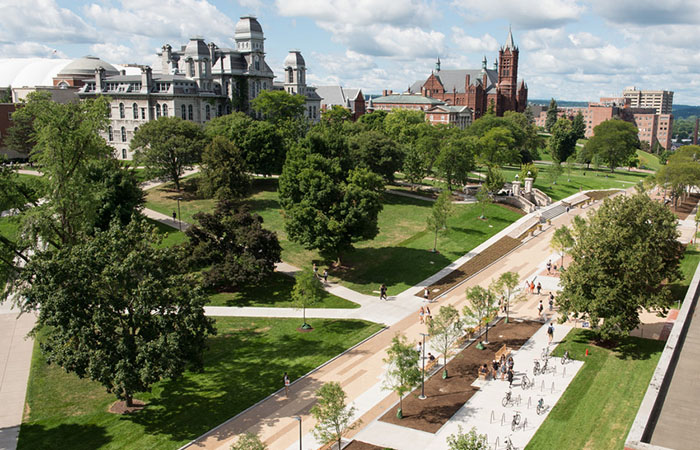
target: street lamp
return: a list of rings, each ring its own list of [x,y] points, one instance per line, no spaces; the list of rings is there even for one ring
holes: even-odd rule
[[[419,333],[421,334],[423,338],[422,345],[422,375],[421,394],[418,398],[422,400],[427,398],[425,395],[424,390],[425,368],[425,337],[429,335],[425,333]]]
[[[302,420],[300,416],[293,416],[292,418],[298,421],[299,423],[299,450],[302,450]]]
[[[178,215],[179,227],[179,231],[182,231],[182,225],[180,209],[180,202],[182,199],[181,195],[180,197],[179,195],[177,198]]]

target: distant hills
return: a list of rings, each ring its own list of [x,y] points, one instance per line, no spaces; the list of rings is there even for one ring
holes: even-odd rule
[[[673,104],[673,112],[674,118],[679,119],[686,118],[691,116],[700,117],[700,106]],[[557,100],[557,104],[562,107],[586,107],[589,103],[585,101],[571,101]],[[529,103],[548,106],[551,100],[552,99],[528,99]]]
[[[557,105],[563,107],[588,107],[588,101],[569,101],[554,99],[557,101]],[[537,105],[543,105],[548,106],[551,100],[552,99],[528,99],[528,102]]]

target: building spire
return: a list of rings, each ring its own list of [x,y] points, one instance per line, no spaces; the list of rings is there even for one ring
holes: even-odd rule
[[[509,31],[504,48],[504,49],[508,49],[512,51],[518,49],[515,45],[514,40],[512,34],[512,29],[510,25],[509,26]]]
[[[436,72],[440,72],[440,68],[441,64],[439,56],[438,55],[435,68]]]

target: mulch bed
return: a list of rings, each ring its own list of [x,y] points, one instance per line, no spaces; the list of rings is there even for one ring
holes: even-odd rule
[[[700,194],[689,194],[683,202],[679,204],[677,208],[671,208],[671,210],[680,220],[684,220],[688,218],[697,203],[700,199]]]
[[[603,191],[595,191],[587,192],[585,195],[594,200],[600,200],[617,193],[621,191],[617,190],[605,190]]]
[[[449,379],[442,380],[442,367],[425,384],[426,400],[417,399],[421,391],[420,387],[403,399],[403,420],[396,417],[398,404],[393,407],[379,419],[385,422],[432,433],[436,433],[479,389],[470,385],[476,380],[479,366],[492,361],[496,352],[504,344],[516,351],[543,325],[539,322],[525,321],[506,323],[501,322],[489,330],[490,341],[485,350],[478,350],[475,345],[470,345],[447,364]],[[507,382],[503,381],[503,388],[507,390]]]
[[[387,447],[382,447],[367,443],[360,441],[353,440],[352,442],[343,448],[343,450],[387,450]]]
[[[114,402],[108,409],[109,412],[115,414],[128,414],[133,413],[139,411],[147,405],[143,401],[135,399],[132,399],[133,406],[127,406],[125,401],[122,400]]]
[[[429,287],[429,299],[431,300],[441,295],[454,286],[458,284],[482,270],[508,253],[520,245],[522,241],[505,236],[483,251],[472,258],[464,264]],[[423,297],[423,290],[413,294],[419,297]]]

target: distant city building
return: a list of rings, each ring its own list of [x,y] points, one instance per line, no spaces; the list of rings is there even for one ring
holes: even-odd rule
[[[338,85],[333,86],[317,86],[316,91],[321,98],[321,110],[325,111],[330,109],[334,106],[340,106],[348,109],[351,113],[354,121],[356,120],[366,112],[366,104],[364,96],[361,89],[353,88],[344,88]]]
[[[371,99],[368,108],[368,112],[376,110],[383,110],[389,112],[393,110],[400,109],[419,111],[425,112],[426,120],[432,124],[446,124],[455,126],[463,129],[470,125],[473,119],[473,114],[471,109],[466,106],[462,106],[450,105],[441,100],[417,94],[396,94],[389,90],[384,90],[383,96]]]
[[[622,96],[630,101],[630,106],[634,108],[654,108],[657,114],[672,114],[673,95],[674,91],[656,90],[637,90],[636,87],[629,87],[625,89],[624,88]]]
[[[524,81],[518,85],[518,70],[519,50],[513,39],[512,33],[510,30],[506,42],[499,51],[499,61],[495,63],[493,69],[488,69],[486,57],[482,60],[482,69],[442,70],[439,57],[435,69],[425,81],[417,81],[409,87],[408,93],[419,93],[424,96],[444,101],[447,105],[458,106],[468,106],[473,112],[474,119],[478,118],[487,112],[491,104],[496,115],[501,116],[507,111],[523,112],[526,108],[528,89]]]

